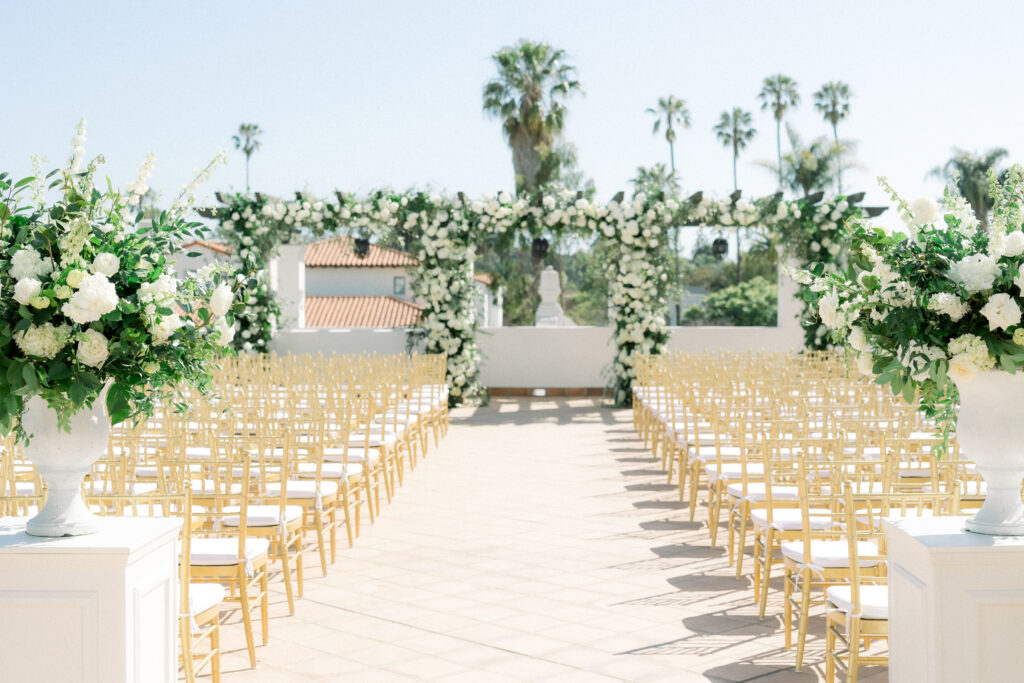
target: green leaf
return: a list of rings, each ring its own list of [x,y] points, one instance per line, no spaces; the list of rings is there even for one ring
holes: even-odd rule
[[[26,363],[22,369],[22,375],[26,386],[30,391],[34,392],[39,389],[38,379],[34,365],[30,363]]]
[[[69,389],[69,395],[71,399],[75,404],[80,405],[85,401],[85,399],[89,392],[88,388],[82,382],[75,381]]]
[[[71,376],[72,372],[70,367],[65,363],[61,361],[58,361],[51,365],[47,374],[50,380],[59,381],[65,379]]]

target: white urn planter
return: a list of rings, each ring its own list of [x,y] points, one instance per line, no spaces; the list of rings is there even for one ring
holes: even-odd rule
[[[1021,487],[1024,470],[1024,372],[1013,374],[1002,371],[986,371],[956,381],[960,396],[960,408],[957,426],[957,437],[967,459],[976,463],[977,469],[986,482],[987,494],[983,506],[974,517],[966,522],[966,529],[978,533],[994,535],[1024,535],[1024,505],[1021,498]]]
[[[26,455],[36,466],[47,487],[47,500],[41,511],[26,523],[26,531],[29,535],[51,537],[74,536],[94,533],[99,530],[99,519],[89,510],[81,496],[81,485],[84,477],[90,472],[92,464],[106,453],[111,424],[105,411],[105,388],[94,401],[92,407],[84,407],[70,419],[71,431],[66,432],[59,429],[57,415],[40,396],[35,396],[27,400],[22,418],[22,425],[31,438],[25,449]]]

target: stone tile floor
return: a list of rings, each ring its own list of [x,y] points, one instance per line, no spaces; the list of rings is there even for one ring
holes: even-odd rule
[[[804,672],[793,671],[793,654],[783,648],[780,592],[771,595],[768,620],[759,621],[749,579],[736,579],[723,550],[710,548],[704,507],[693,524],[655,461],[636,438],[629,411],[605,409],[596,399],[534,399],[496,399],[487,407],[454,410],[449,437],[418,466],[373,526],[366,525],[354,548],[342,550],[324,578],[312,553],[307,555],[305,595],[289,618],[279,581],[274,586],[270,645],[258,647],[259,666],[249,671],[238,613],[225,613],[223,679],[229,683],[312,681],[651,681],[808,682],[823,679],[823,618],[814,617]],[[884,669],[864,669],[861,680],[880,683],[888,680]]]

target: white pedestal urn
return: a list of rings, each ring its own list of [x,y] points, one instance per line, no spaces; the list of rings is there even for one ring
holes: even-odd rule
[[[965,528],[972,532],[995,535],[1024,535],[1024,505],[1021,498],[1021,487],[1024,470],[1024,372],[986,371],[956,381],[960,396],[960,410],[957,425],[957,436],[966,458],[975,462],[978,470],[986,482],[987,494],[983,506],[974,517],[966,522]]]
[[[81,496],[81,485],[84,477],[90,472],[92,464],[106,453],[111,424],[105,412],[105,388],[94,401],[92,408],[84,407],[70,419],[71,432],[59,430],[56,412],[50,408],[43,398],[35,396],[26,401],[22,421],[25,431],[32,436],[25,450],[26,455],[36,466],[47,487],[47,502],[36,516],[27,522],[26,533],[35,536],[55,537],[91,534],[99,530],[99,519],[89,510]]]

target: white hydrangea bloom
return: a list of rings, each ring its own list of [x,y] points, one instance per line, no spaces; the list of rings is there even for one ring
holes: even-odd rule
[[[67,325],[54,326],[51,322],[40,325],[31,325],[27,330],[19,331],[14,334],[15,343],[24,355],[48,359],[52,359],[66,346],[71,334],[71,328]]]
[[[64,314],[78,324],[86,324],[97,321],[104,315],[112,311],[117,307],[118,299],[115,286],[101,273],[94,273],[83,278],[78,289],[61,309]]]
[[[963,258],[955,263],[950,269],[949,276],[951,280],[963,284],[969,292],[991,289],[995,279],[999,272],[998,260],[992,256],[981,254],[974,254]]]

